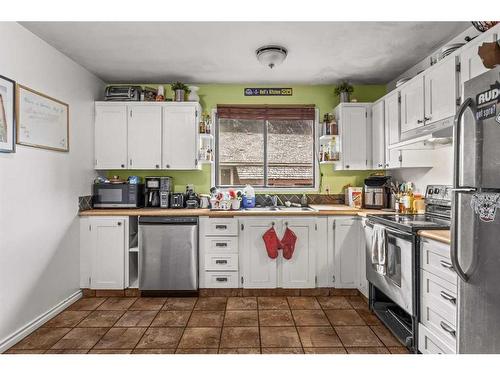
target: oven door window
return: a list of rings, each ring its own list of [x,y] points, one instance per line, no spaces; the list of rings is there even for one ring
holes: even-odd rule
[[[392,235],[387,232],[387,266],[386,273],[385,277],[393,283],[399,287],[401,287],[401,248],[400,243],[401,239]]]
[[[98,189],[98,201],[101,203],[121,203],[123,199],[123,189],[119,188],[114,189],[116,188],[111,189],[108,188],[104,189]]]

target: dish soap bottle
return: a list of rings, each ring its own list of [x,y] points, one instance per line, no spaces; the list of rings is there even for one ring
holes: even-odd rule
[[[301,198],[301,204],[304,208],[305,207],[308,205],[308,202],[306,194],[303,194]]]

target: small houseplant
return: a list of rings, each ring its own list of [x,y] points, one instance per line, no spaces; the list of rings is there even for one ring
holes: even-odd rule
[[[187,85],[186,85],[181,82],[178,81],[172,84],[171,83],[171,88],[174,93],[174,100],[180,102],[184,101],[185,97],[186,94],[190,92],[190,91]]]
[[[339,96],[340,102],[342,103],[349,102],[350,100],[350,94],[354,91],[353,86],[348,83],[347,81],[342,81],[335,89],[335,95]]]

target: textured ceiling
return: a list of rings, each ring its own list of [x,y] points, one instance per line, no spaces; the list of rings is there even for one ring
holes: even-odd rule
[[[359,84],[386,83],[470,26],[468,22],[22,22],[23,26],[107,82],[111,83],[124,82],[139,83],[181,81],[192,83],[331,84],[346,79]],[[284,64],[272,70],[258,63],[254,53],[257,48],[267,44],[280,44],[290,51]]]

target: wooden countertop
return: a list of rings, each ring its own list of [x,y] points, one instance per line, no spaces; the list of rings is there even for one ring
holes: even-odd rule
[[[310,207],[317,211],[247,211],[243,210],[233,211],[212,211],[208,209],[168,209],[142,208],[128,209],[124,208],[108,209],[95,209],[80,211],[79,216],[199,216],[222,217],[247,216],[315,216],[334,215],[361,216],[365,217],[369,214],[391,214],[391,212],[376,210],[351,208],[345,205],[311,205]]]
[[[417,234],[423,237],[435,240],[441,242],[449,244],[451,244],[451,234],[450,230],[421,230],[417,232],[419,233]]]

